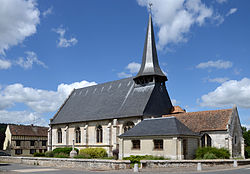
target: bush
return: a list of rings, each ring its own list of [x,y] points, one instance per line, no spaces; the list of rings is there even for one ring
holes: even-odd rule
[[[125,157],[122,159],[127,160],[131,160],[129,161],[133,164],[138,163],[140,163],[140,160],[168,160],[168,158],[165,158],[161,156],[157,156],[147,155],[143,156],[135,155],[137,156],[132,155],[129,157]]]
[[[32,155],[35,157],[45,157],[45,153],[37,153],[37,152]]]
[[[196,159],[228,159],[230,158],[230,154],[228,150],[223,148],[217,149],[219,148],[211,147],[202,147],[201,149],[201,147],[196,150]]]
[[[250,158],[250,146],[246,146],[248,147],[245,147],[245,158]]]
[[[46,152],[45,153],[45,157],[53,157],[54,156],[54,152],[52,151],[48,151]]]
[[[70,156],[68,154],[61,152],[59,153],[57,153],[53,156],[56,158],[68,158]]]
[[[64,147],[62,148],[57,148],[53,150],[54,155],[55,154],[62,153],[69,155],[72,150],[72,147]],[[75,149],[75,150],[78,154],[79,150],[76,148]]]
[[[208,152],[204,155],[203,159],[217,159],[217,157],[212,153]]]
[[[79,155],[80,155],[91,158],[103,158],[108,156],[106,150],[102,148],[84,148],[86,149],[81,149]]]

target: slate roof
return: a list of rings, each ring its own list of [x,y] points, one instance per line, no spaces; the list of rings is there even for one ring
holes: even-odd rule
[[[141,67],[138,73],[135,78],[135,79],[142,76],[148,76],[150,75],[159,76],[166,81],[167,81],[167,77],[166,76],[162,71],[159,65],[156,48],[155,41],[153,26],[153,24],[151,15],[150,13],[149,18],[147,30],[144,46],[142,61]]]
[[[77,122],[108,119],[129,117],[136,116],[145,116],[149,115],[156,116],[160,116],[163,114],[167,114],[171,111],[172,105],[168,93],[165,87],[158,84],[153,84],[145,86],[136,87],[132,77],[128,78],[92,86],[74,90],[66,101],[59,110],[51,121],[51,124],[57,124]]]
[[[168,117],[166,118],[162,118],[146,119],[139,123],[133,128],[125,132],[124,134],[120,135],[120,137],[135,137],[154,136],[163,136],[178,135],[182,135],[197,136],[198,134],[192,131],[178,120],[174,117]]]
[[[28,125],[9,125],[9,128],[12,135],[17,136],[38,136],[47,137],[48,135],[48,129],[49,129],[48,127],[44,127]]]
[[[233,112],[233,109],[223,109],[221,110],[213,110],[207,111],[191,112],[181,113],[165,115],[162,117],[170,117],[174,116],[194,132],[210,131],[223,130],[227,130],[227,124],[228,124]]]

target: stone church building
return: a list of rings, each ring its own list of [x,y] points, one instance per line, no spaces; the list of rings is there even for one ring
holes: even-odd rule
[[[50,128],[48,134],[48,149],[51,150],[58,147],[64,147],[71,146],[74,140],[76,148],[97,147],[101,147],[107,150],[108,154],[112,156],[112,150],[119,149],[119,158],[131,155],[155,155],[168,157],[174,159],[190,159],[194,157],[195,150],[200,146],[212,146],[228,148],[233,156],[244,156],[244,146],[237,109],[231,110],[231,115],[220,111],[216,112],[205,111],[205,113],[191,114],[184,111],[179,108],[172,105],[166,86],[167,77],[162,71],[159,65],[156,48],[153,27],[152,19],[150,14],[147,30],[142,59],[141,67],[137,75],[133,77],[73,90],[58,111],[50,121]],[[204,123],[198,127],[194,127],[192,123],[196,124],[198,122]]]

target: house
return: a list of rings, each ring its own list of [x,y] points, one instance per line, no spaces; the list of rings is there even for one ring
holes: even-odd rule
[[[119,151],[121,153],[120,158],[127,157],[131,155],[145,155],[162,156],[166,158],[175,159],[193,159],[195,156],[195,152],[199,145],[200,138],[199,134],[192,131],[182,123],[175,117],[164,117],[166,118],[160,117],[162,118],[145,119],[134,127],[118,137],[122,138],[121,145]]]
[[[43,127],[31,125],[17,125],[9,124],[6,129],[5,136],[5,138],[3,150],[9,151],[12,156],[22,155],[23,156],[31,156],[36,152],[41,152],[39,153],[46,152],[47,150],[47,143],[48,127]]]
[[[101,147],[107,150],[109,157],[114,149],[120,149],[119,158],[135,154],[147,154],[158,155],[168,157],[175,159],[189,159],[194,157],[194,152],[197,147],[202,145],[207,146],[224,147],[230,149],[232,157],[241,155],[244,156],[243,151],[243,141],[237,109],[232,109],[230,118],[227,112],[223,110],[215,112],[209,111],[204,111],[208,114],[203,114],[204,117],[190,116],[195,114],[191,114],[187,113],[179,107],[173,107],[165,84],[168,79],[159,66],[155,42],[153,26],[151,15],[149,17],[142,59],[142,63],[138,74],[134,77],[109,82],[79,89],[74,89],[50,121],[50,128],[48,134],[48,150],[52,150],[59,147],[68,147],[75,144],[75,147],[80,149],[88,147]],[[196,124],[200,122],[208,127],[197,129],[193,129],[192,124]],[[213,127],[218,124],[218,129]],[[233,141],[238,145],[232,145]],[[172,118],[161,118],[167,116]],[[232,138],[236,135],[236,140]],[[200,121],[201,117],[204,120]]]
[[[220,148],[224,148],[228,149],[232,157],[244,157],[244,139],[242,133],[241,125],[237,108],[235,105],[232,109],[211,110],[207,111],[191,112],[186,112],[177,105],[171,113],[167,115],[163,115],[163,117],[175,117],[181,122],[194,132],[201,134],[200,146],[204,147],[209,146]]]

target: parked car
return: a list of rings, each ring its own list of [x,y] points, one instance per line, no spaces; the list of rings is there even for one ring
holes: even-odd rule
[[[0,156],[11,156],[11,155],[5,152],[0,152]]]

